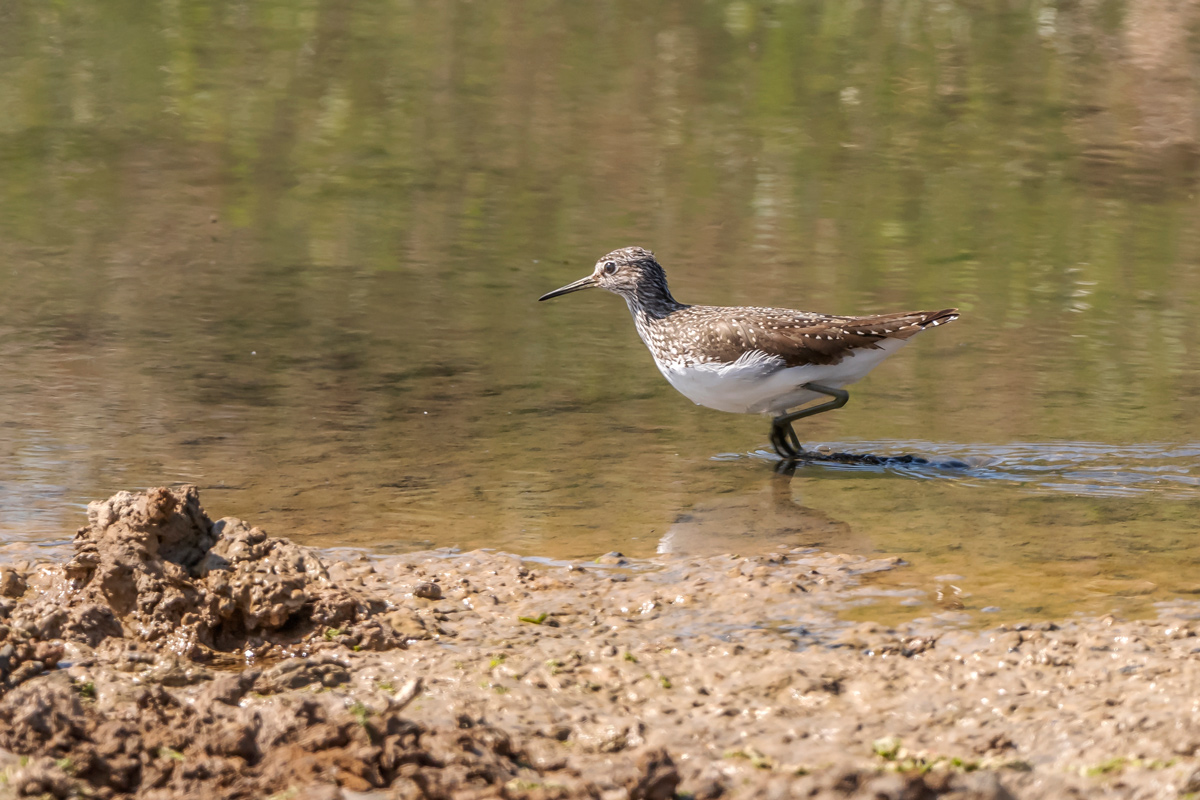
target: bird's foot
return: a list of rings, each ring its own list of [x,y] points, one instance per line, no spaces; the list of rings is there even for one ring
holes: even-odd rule
[[[803,386],[808,390],[829,396],[834,399],[827,402],[802,408],[796,411],[775,417],[772,421],[771,442],[777,453],[785,459],[794,460],[806,455],[791,424],[797,420],[842,407],[847,403],[849,395],[845,390],[812,383],[808,383]]]
[[[802,457],[805,453],[790,422],[773,422],[770,435],[770,441],[777,454],[786,461],[793,461]]]

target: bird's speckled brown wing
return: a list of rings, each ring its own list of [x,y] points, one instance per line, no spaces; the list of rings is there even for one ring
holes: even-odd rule
[[[912,312],[856,317],[833,316],[803,313],[786,309],[760,308],[732,308],[692,306],[678,313],[705,323],[695,329],[704,331],[705,342],[696,342],[713,361],[731,362],[748,352],[757,350],[781,358],[788,367],[812,364],[826,365],[839,363],[856,350],[877,349],[883,339],[906,339],[925,328],[950,322],[958,317],[957,309]]]

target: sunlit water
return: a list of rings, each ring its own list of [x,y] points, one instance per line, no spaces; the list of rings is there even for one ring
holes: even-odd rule
[[[0,5],[0,532],[9,542],[62,543],[82,521],[84,504],[116,490],[173,482],[198,483],[210,513],[235,515],[308,543],[392,552],[431,547],[491,547],[549,558],[762,551],[782,544],[901,556],[913,566],[880,579],[879,602],[852,612],[867,617],[964,613],[990,619],[1096,612],[1147,613],[1155,603],[1200,592],[1200,321],[1200,235],[1197,228],[1194,8],[1153,2],[989,7],[949,3],[640,4],[334,3],[32,3]],[[662,381],[618,299],[595,291],[538,304],[536,297],[588,272],[597,256],[628,243],[656,249],[682,302],[777,305],[850,314],[961,306],[961,321],[920,336],[854,388],[847,408],[799,424],[809,448],[925,459],[879,466],[813,463],[777,476],[764,420],[695,408]]]

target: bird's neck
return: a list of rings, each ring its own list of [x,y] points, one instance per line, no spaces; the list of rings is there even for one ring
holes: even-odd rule
[[[673,298],[664,280],[660,282],[649,282],[639,285],[634,292],[625,296],[628,307],[638,325],[649,325],[666,318],[671,314],[688,307]]]

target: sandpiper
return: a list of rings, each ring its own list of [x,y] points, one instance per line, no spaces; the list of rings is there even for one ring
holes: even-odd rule
[[[844,406],[849,395],[842,387],[858,381],[918,332],[958,319],[957,308],[866,316],[835,316],[778,308],[701,306],[680,304],[670,293],[664,271],[651,252],[636,246],[612,251],[597,262],[593,274],[539,297],[543,300],[598,286],[625,298],[637,330],[663,375],[680,393],[699,405],[733,413],[760,413],[772,416],[770,440],[779,456],[792,461],[804,453],[791,423],[799,419]],[[819,404],[788,411],[823,397],[834,398]]]

